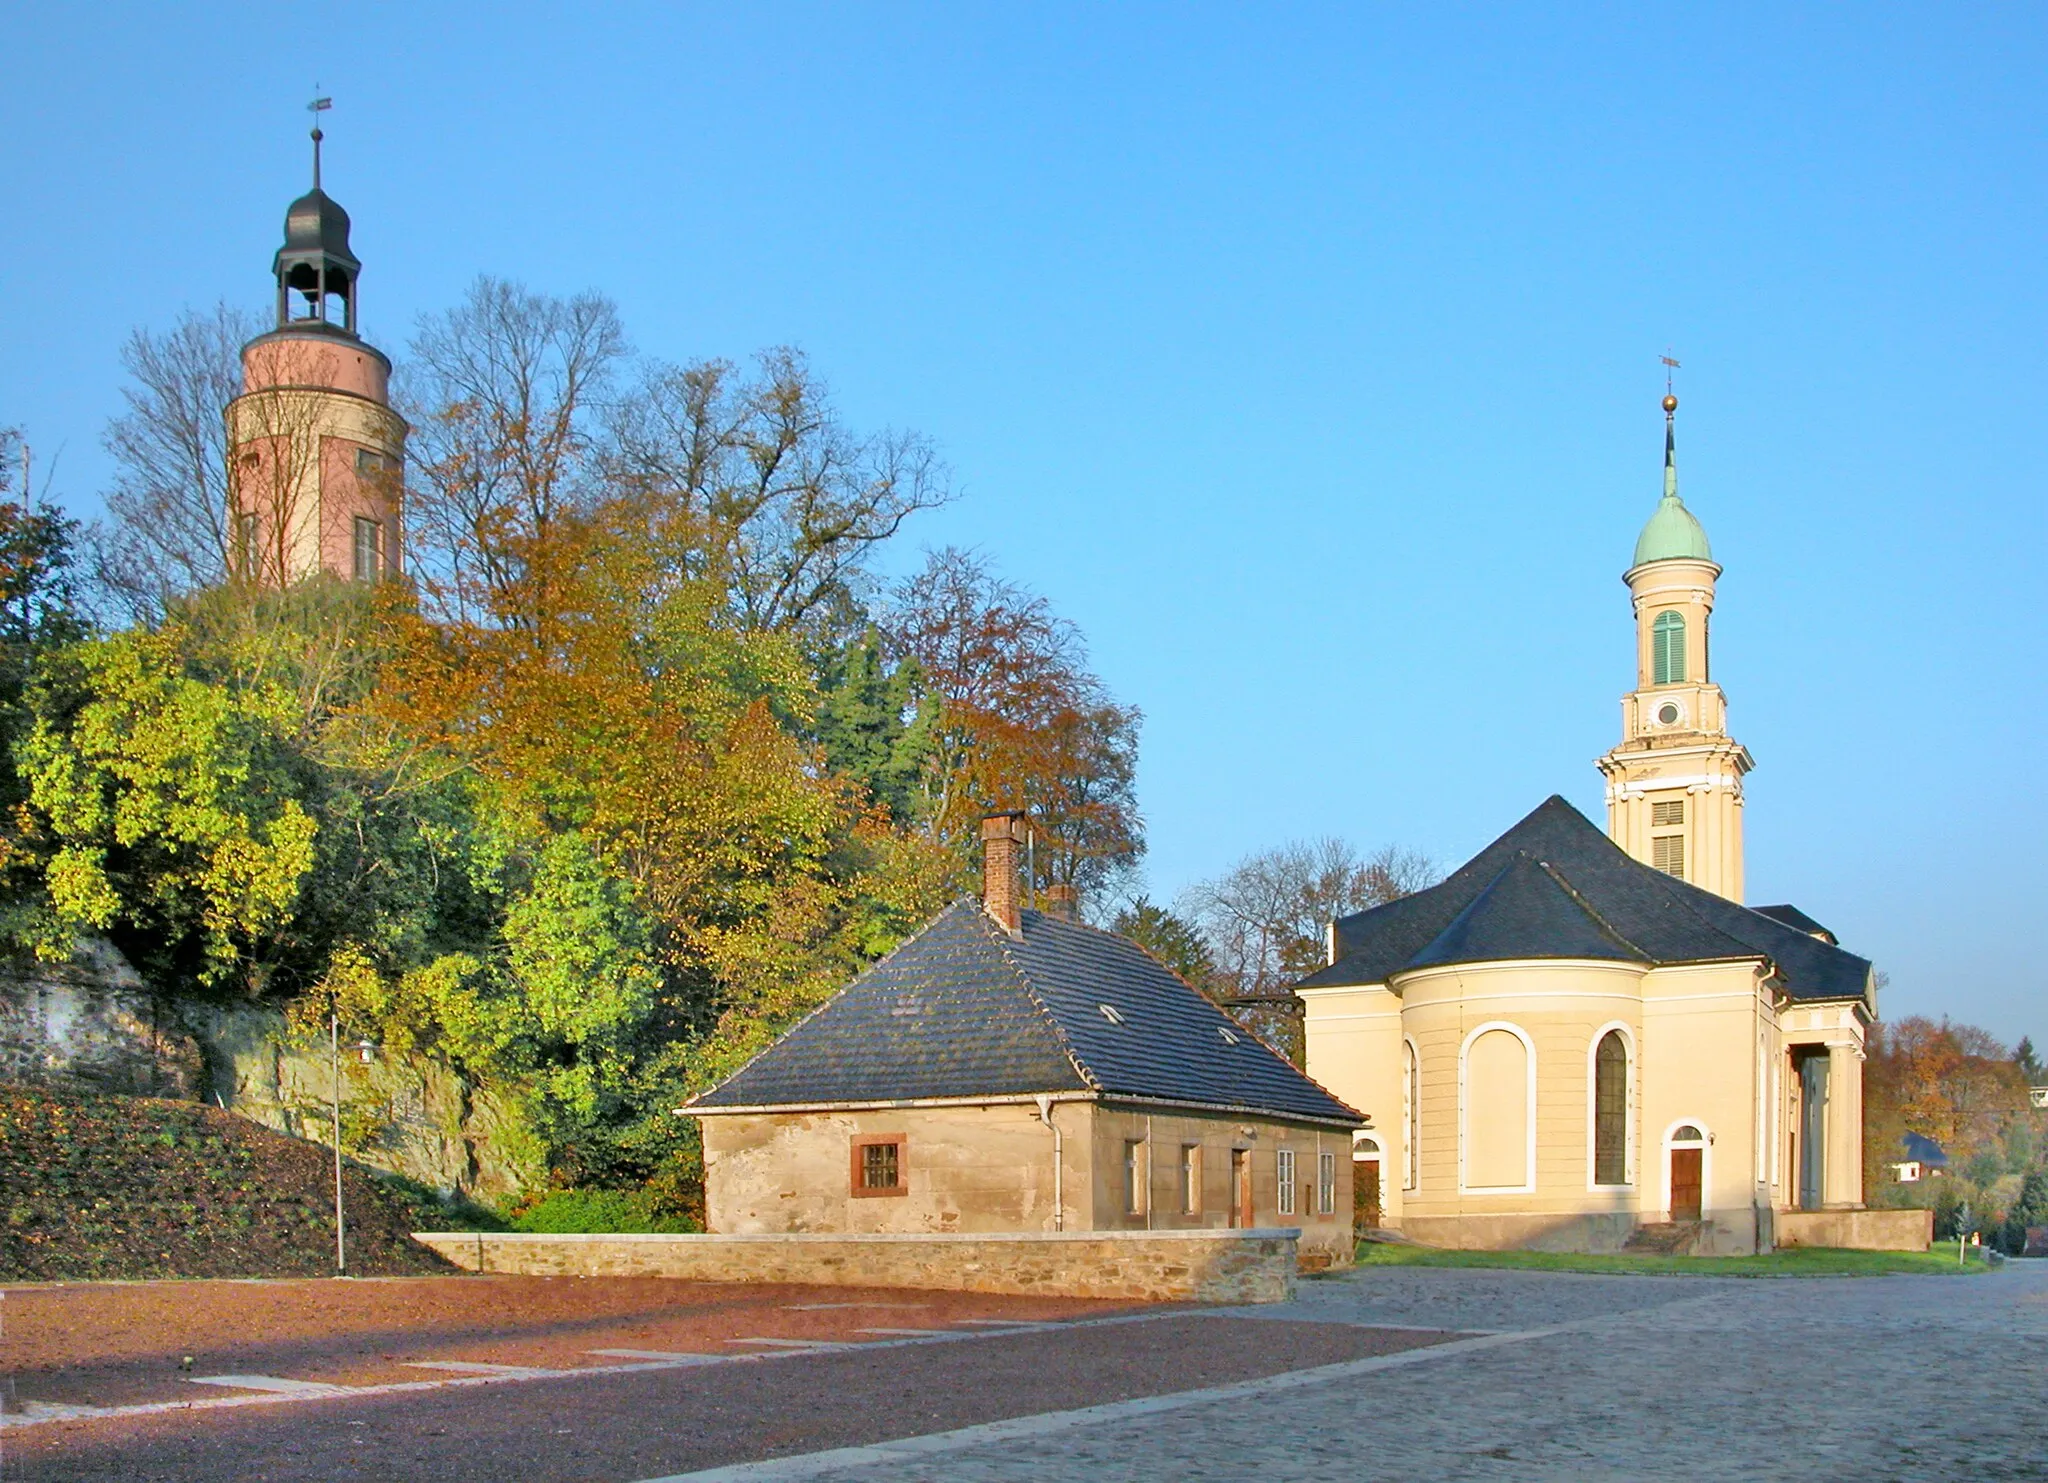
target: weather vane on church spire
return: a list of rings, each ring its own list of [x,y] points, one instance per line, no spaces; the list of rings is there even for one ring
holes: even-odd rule
[[[314,98],[306,107],[313,116],[313,125],[310,136],[313,144],[313,186],[317,191],[321,185],[321,143],[324,136],[320,126],[320,114],[331,109],[332,102],[330,97],[319,95],[316,81]]]
[[[1672,372],[1680,367],[1680,362],[1672,356],[1667,345],[1667,350],[1659,359],[1666,368],[1667,378],[1667,387],[1663,405],[1669,419],[1676,410],[1677,400],[1673,391],[1673,381]]]

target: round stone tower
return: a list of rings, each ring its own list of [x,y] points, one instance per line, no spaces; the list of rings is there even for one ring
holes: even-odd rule
[[[239,579],[280,588],[322,572],[350,580],[377,581],[400,570],[405,421],[388,406],[389,359],[358,336],[360,264],[349,247],[349,215],[321,189],[321,129],[313,128],[313,188],[287,208],[284,243],[275,256],[276,326],[242,348],[243,392],[226,407],[233,570]]]

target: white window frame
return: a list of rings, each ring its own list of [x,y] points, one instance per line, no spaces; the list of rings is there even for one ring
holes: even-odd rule
[[[1337,1161],[1335,1153],[1325,1151],[1318,1154],[1317,1213],[1324,1216],[1334,1215],[1337,1180]]]
[[[1533,1193],[1535,1189],[1537,1132],[1536,1097],[1538,1066],[1533,1039],[1520,1026],[1506,1020],[1491,1020],[1476,1026],[1464,1037],[1459,1050],[1459,1125],[1458,1176],[1460,1194],[1500,1194]],[[1524,1182],[1515,1185],[1477,1186],[1470,1184],[1467,1175],[1467,1155],[1469,1143],[1469,1050],[1481,1036],[1495,1030],[1508,1032],[1520,1041],[1524,1047],[1526,1074],[1526,1136]]]
[[[1403,1096],[1402,1151],[1402,1190],[1413,1193],[1421,1188],[1419,1155],[1421,1088],[1421,1061],[1418,1048],[1413,1038],[1404,1036]]]
[[[1589,1041],[1587,1053],[1587,1092],[1586,1149],[1587,1191],[1591,1192],[1635,1189],[1639,1181],[1636,1104],[1638,1069],[1636,1044],[1633,1028],[1625,1022],[1616,1020],[1598,1027]],[[1627,1056],[1625,1083],[1624,1180],[1623,1184],[1603,1184],[1597,1181],[1597,1061],[1599,1047],[1607,1034],[1616,1031],[1621,1033]]]
[[[1181,1201],[1183,1214],[1193,1216],[1202,1214],[1202,1145],[1198,1143],[1182,1144],[1181,1153]]]
[[[1288,1147],[1276,1150],[1276,1178],[1277,1214],[1292,1215],[1296,1213],[1296,1152]]]
[[[1149,1180],[1146,1176],[1145,1163],[1145,1140],[1126,1138],[1124,1142],[1124,1179],[1125,1215],[1137,1216],[1146,1214]]]

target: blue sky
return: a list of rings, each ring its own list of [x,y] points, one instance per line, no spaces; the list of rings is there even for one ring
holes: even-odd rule
[[[0,421],[23,424],[67,504],[93,509],[126,333],[224,297],[262,310],[283,208],[306,178],[305,103],[316,80],[331,96],[327,185],[355,217],[367,334],[398,353],[417,313],[449,305],[479,271],[617,298],[640,349],[672,358],[805,346],[856,424],[915,426],[941,443],[965,494],[911,540],[979,546],[1083,626],[1105,679],[1147,714],[1141,785],[1158,897],[1266,845],[1324,833],[1461,860],[1553,791],[1601,818],[1595,756],[1614,742],[1633,660],[1622,568],[1659,488],[1661,351],[1679,354],[1683,488],[1724,565],[1714,658],[1736,731],[1758,758],[1748,810],[1750,899],[1797,901],[1892,974],[1886,1015],[1953,1013],[2007,1037],[2048,1035],[2042,963],[2044,499],[2044,14],[2037,8],[1617,8],[859,7],[28,6],[12,0],[0,76]]]

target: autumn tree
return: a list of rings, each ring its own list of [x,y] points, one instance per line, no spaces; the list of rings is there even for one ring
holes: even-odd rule
[[[1885,1162],[1897,1159],[1900,1136],[1909,1131],[1924,1135],[1943,1147],[1953,1171],[1963,1172],[1981,1157],[1990,1154],[2003,1172],[2003,1140],[2010,1126],[2028,1118],[2026,1081],[2007,1046],[1979,1027],[1915,1016],[1874,1027],[1865,1050],[1866,1177],[1878,1178]]]
[[[993,809],[1019,809],[1031,816],[1040,886],[1072,883],[1085,895],[1104,894],[1143,854],[1143,833],[1134,790],[1139,712],[1112,700],[1090,668],[1079,630],[1054,614],[1046,600],[998,577],[984,557],[954,549],[932,552],[923,568],[897,585],[886,610],[884,626],[901,653],[917,665],[916,706],[927,728],[915,803],[925,835],[970,858],[975,821]]]
[[[1188,889],[1184,906],[1202,928],[1222,981],[1234,992],[1247,997],[1275,993],[1326,962],[1326,931],[1332,919],[1385,903],[1433,884],[1440,874],[1428,859],[1412,851],[1390,846],[1365,856],[1343,841],[1328,838],[1294,843],[1246,856],[1226,874]]]

